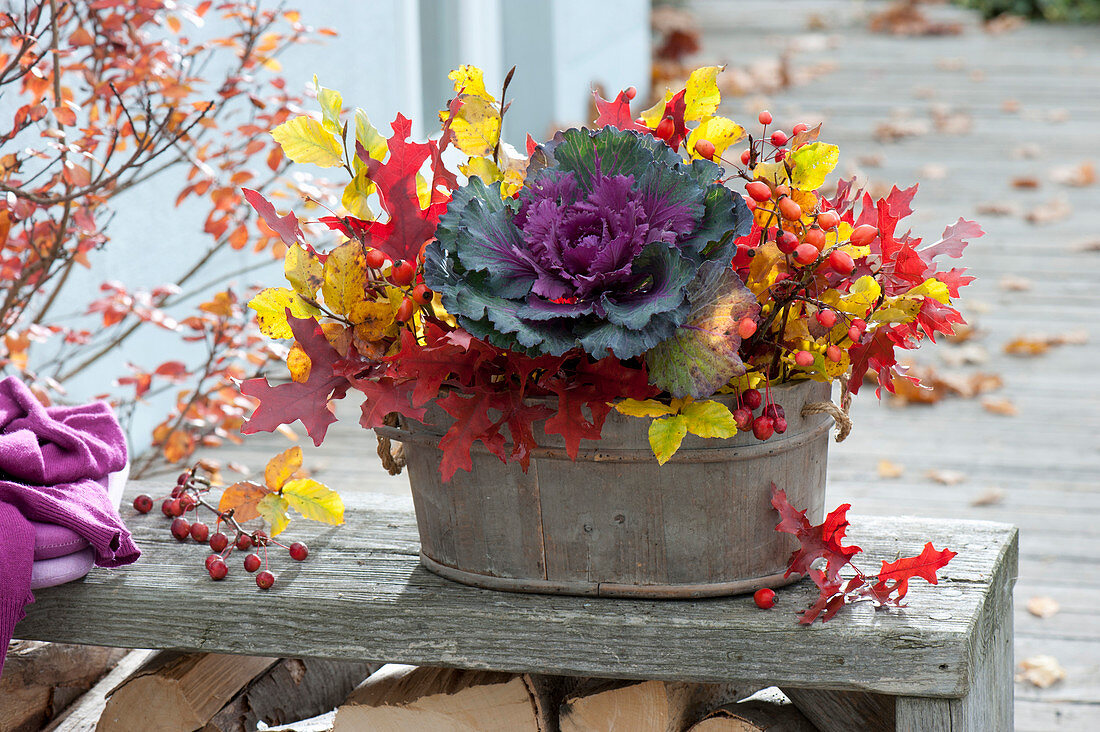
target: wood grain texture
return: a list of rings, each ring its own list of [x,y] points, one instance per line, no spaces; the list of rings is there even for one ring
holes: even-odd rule
[[[122,658],[116,666],[87,692],[66,709],[64,713],[44,728],[44,732],[86,732],[96,728],[106,705],[108,694],[146,661],[156,653],[152,650],[142,649],[131,651]]]
[[[858,692],[786,687],[782,691],[790,700],[820,732],[849,732],[856,729],[879,730],[893,730],[895,726],[895,697]]]
[[[523,595],[468,588],[437,577],[419,567],[417,534],[409,500],[355,493],[347,497],[347,525],[333,528],[302,521],[290,530],[312,548],[305,564],[287,563],[273,589],[261,592],[243,571],[215,586],[202,572],[203,549],[172,540],[164,517],[123,511],[144,554],[137,564],[116,570],[96,570],[79,583],[42,591],[15,632],[19,638],[260,655],[344,658],[562,675],[714,682],[750,680],[779,685],[960,697],[973,679],[973,638],[992,582],[1009,583],[1015,575],[1016,529],[988,522],[852,517],[851,539],[865,549],[867,568],[902,553],[917,553],[927,540],[959,551],[938,587],[914,581],[904,610],[878,613],[866,606],[853,606],[829,624],[800,627],[791,613],[809,604],[816,588],[804,581],[783,591],[783,611],[760,612],[749,597],[693,601],[644,601]],[[154,485],[135,483],[129,492],[154,491]],[[262,601],[264,612],[240,612]],[[117,623],[89,622],[105,616]],[[180,615],[194,619],[180,625]]]

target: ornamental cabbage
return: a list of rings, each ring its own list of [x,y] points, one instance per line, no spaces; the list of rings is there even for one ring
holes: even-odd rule
[[[578,347],[599,359],[611,354],[620,359],[636,358],[670,337],[692,312],[688,288],[699,275],[730,267],[735,239],[751,229],[751,216],[742,198],[717,182],[723,170],[708,160],[685,163],[669,146],[651,136],[605,127],[597,132],[571,128],[534,152],[525,184],[514,198],[502,198],[499,182],[488,186],[475,176],[455,193],[425,254],[424,278],[427,285],[442,295],[443,305],[467,331],[498,346],[527,353],[559,355]]]

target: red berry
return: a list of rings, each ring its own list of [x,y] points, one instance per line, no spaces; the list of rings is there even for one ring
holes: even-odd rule
[[[184,512],[184,505],[179,498],[175,498],[170,501],[169,509],[171,513],[169,515],[176,517],[181,516]]]
[[[386,256],[380,249],[371,249],[366,252],[364,259],[367,266],[375,269],[379,269],[383,267],[386,261]]]
[[[774,433],[774,421],[770,417],[760,416],[754,419],[752,427],[753,433],[756,438],[760,440],[768,440]]]
[[[793,232],[785,231],[778,237],[776,244],[779,250],[785,254],[790,254],[796,249],[799,244],[799,239]]]
[[[235,544],[236,548],[240,550],[246,550],[252,547],[252,542],[251,537],[247,534],[241,533],[236,537]]]
[[[848,336],[854,343],[859,342],[862,336],[862,330],[853,326],[849,327]]]
[[[754,593],[753,598],[756,605],[761,609],[771,609],[776,603],[776,594],[773,589],[763,588]]]
[[[804,350],[800,350],[795,355],[795,364],[800,368],[807,368],[813,365],[814,361],[813,355],[809,352]]]
[[[763,125],[767,125],[772,123],[773,119],[772,115],[769,111],[765,110],[759,113],[758,118],[759,123]]]
[[[751,410],[745,407],[740,407],[732,411],[732,414],[739,430],[744,431],[751,429],[753,417]]]
[[[811,244],[807,243],[802,243],[795,250],[793,256],[796,263],[802,266],[808,265],[812,263],[817,259],[819,252],[817,248]]]
[[[773,419],[773,427],[776,434],[783,434],[787,430],[788,426],[786,419],[784,417],[781,417]]]
[[[771,134],[770,139],[771,143],[777,147],[786,144],[789,138],[788,138],[787,134],[780,130],[776,130]]]
[[[180,474],[177,478],[177,485],[182,486],[186,484],[190,480],[191,476],[190,472],[185,472]]]
[[[246,571],[250,573],[254,572],[260,568],[261,564],[261,559],[256,553],[251,553],[246,555],[243,561],[243,566]]]
[[[836,312],[828,309],[823,309],[818,312],[816,317],[820,325],[826,328],[831,328],[836,324],[837,318]]]
[[[827,347],[826,352],[826,358],[835,363],[839,363],[841,359],[842,353],[841,349],[837,345],[833,344]]]
[[[256,530],[251,535],[251,540],[254,546],[260,547],[267,546],[269,542],[269,538],[266,532],[262,530]]]
[[[775,152],[774,157],[775,161],[779,162],[785,159],[787,152],[785,149],[780,149]]]
[[[264,570],[256,574],[256,584],[262,589],[266,590],[273,586],[275,579],[274,575],[270,571]]]
[[[178,484],[171,489],[170,496],[173,498],[177,498],[184,493],[184,486]]]
[[[145,494],[142,494],[134,498],[133,507],[140,513],[145,514],[150,512],[153,506],[153,499],[149,496]]]
[[[746,317],[741,320],[738,325],[738,334],[742,339],[746,339],[752,336],[757,331],[757,323],[752,318]]]
[[[855,268],[855,264],[851,256],[844,251],[835,250],[829,255],[828,262],[830,267],[840,274],[845,275],[851,275]]]
[[[779,211],[783,218],[792,221],[798,221],[802,216],[802,208],[796,201],[788,196],[786,196],[778,200],[778,205]]]
[[[868,224],[863,224],[855,228],[850,236],[850,242],[855,245],[860,246],[868,246],[878,235],[878,230],[875,226]]]
[[[411,320],[416,309],[416,306],[414,302],[411,298],[406,297],[401,302],[395,315],[395,319],[399,322],[403,323]]]
[[[751,158],[750,151],[747,149],[741,153],[741,161],[743,165],[748,165]]]
[[[773,402],[773,403],[766,405],[762,414],[771,418],[774,420],[785,416],[785,411],[783,407]]]
[[[765,181],[754,180],[746,184],[746,191],[752,199],[758,202],[762,202],[770,200],[772,196],[772,190]]]
[[[415,286],[412,293],[412,297],[415,301],[426,305],[431,303],[434,295],[433,291],[424,284],[421,283]]]
[[[763,398],[760,392],[755,389],[747,389],[741,393],[741,401],[744,406],[751,410],[756,410],[762,404]]]
[[[415,265],[409,261],[401,260],[395,261],[391,270],[390,279],[396,284],[400,286],[405,286],[411,283],[415,274]]]
[[[804,123],[798,123],[793,126],[792,130],[792,134],[796,135],[800,134],[808,129],[808,125]]]
[[[697,154],[706,159],[711,159],[714,157],[716,150],[715,145],[711,141],[704,139],[700,139],[695,144],[694,149]]]
[[[852,319],[852,326],[859,329],[861,332],[865,330],[867,326],[866,322],[862,319],[858,318]]]
[[[671,116],[666,116],[657,126],[653,133],[655,137],[666,141],[671,138],[675,131],[675,123]]]
[[[185,518],[175,518],[172,523],[170,529],[173,536],[179,541],[184,541],[190,536],[190,524]]]
[[[221,556],[217,554],[211,554],[206,557],[205,562],[205,566],[208,572],[213,561],[218,560],[222,560]]]
[[[199,522],[194,522],[190,528],[190,535],[192,539],[199,543],[204,543],[208,541],[209,535],[209,528],[205,523]]]
[[[827,210],[819,213],[816,220],[817,224],[823,229],[828,230],[835,228],[840,222],[840,217],[835,211]]]
[[[224,579],[229,571],[225,561],[215,555],[214,559],[208,561],[208,572],[211,578],[216,581]]]
[[[220,552],[226,549],[229,543],[228,538],[224,533],[218,532],[210,536],[209,543],[210,548],[215,552]]]
[[[178,498],[181,511],[185,513],[193,509],[197,506],[197,499],[191,494],[185,493]]]
[[[308,555],[308,548],[303,542],[293,542],[288,549],[291,558],[297,561],[304,561]]]
[[[627,100],[632,100],[636,97],[637,91],[635,86],[631,86],[624,90],[623,89],[623,94]]]
[[[161,510],[164,515],[170,517],[172,516],[172,505],[173,499],[165,499],[161,505]]]
[[[826,234],[819,228],[814,227],[806,230],[804,237],[804,241],[812,245],[820,252],[823,250],[826,244]]]

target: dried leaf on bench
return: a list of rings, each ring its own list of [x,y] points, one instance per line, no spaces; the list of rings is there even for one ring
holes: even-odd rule
[[[1065,670],[1054,657],[1047,655],[1037,655],[1021,661],[1018,665],[1019,672],[1016,676],[1016,680],[1026,682],[1040,688],[1047,688],[1065,678],[1067,674]]]
[[[899,478],[903,475],[905,470],[904,466],[885,459],[878,461],[877,470],[879,477],[886,479],[894,479]]]
[[[976,507],[994,505],[1002,502],[1005,496],[1004,490],[998,487],[989,487],[980,493],[970,501],[970,505]]]
[[[1004,398],[985,398],[981,403],[983,408],[988,412],[1002,416],[1017,416],[1019,413],[1019,409],[1011,400]]]
[[[940,484],[950,486],[956,485],[963,482],[967,479],[967,475],[961,471],[940,469],[930,469],[924,475],[931,480]]]
[[[1060,606],[1058,602],[1049,596],[1033,596],[1027,601],[1026,608],[1030,614],[1040,618],[1047,618],[1051,617],[1059,612]]]
[[[1097,181],[1097,174],[1094,164],[1090,161],[1086,161],[1078,165],[1063,166],[1050,170],[1050,177],[1054,182],[1071,187],[1084,187],[1094,185]]]

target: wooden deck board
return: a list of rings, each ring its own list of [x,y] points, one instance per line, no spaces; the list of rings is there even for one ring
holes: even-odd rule
[[[1100,522],[1100,390],[1095,377],[1100,357],[1100,252],[1076,251],[1079,242],[1100,240],[1100,186],[1069,188],[1049,179],[1051,168],[1100,160],[1100,28],[1034,24],[1000,36],[981,32],[973,15],[951,7],[931,7],[928,12],[965,23],[964,35],[940,38],[896,38],[868,33],[865,18],[882,4],[833,0],[786,0],[780,13],[772,2],[697,0],[690,3],[705,30],[699,61],[746,65],[792,47],[792,62],[808,66],[828,61],[834,67],[810,83],[772,95],[727,100],[722,111],[735,119],[753,120],[758,106],[768,106],[779,123],[824,120],[823,138],[841,145],[840,171],[860,169],[872,183],[921,184],[912,221],[917,234],[931,240],[960,216],[978,219],[988,235],[972,243],[961,263],[979,278],[959,302],[983,334],[971,342],[987,348],[989,361],[968,370],[1000,373],[1006,388],[991,395],[1010,398],[1021,410],[1015,418],[984,412],[978,400],[948,399],[932,407],[910,406],[900,410],[875,400],[870,387],[855,400],[853,436],[831,449],[829,505],[852,501],[855,512],[988,519],[1021,525],[1021,572],[1016,594],[1017,659],[1040,653],[1054,654],[1069,671],[1068,679],[1046,690],[1016,684],[1018,730],[1090,730],[1100,728],[1100,570],[1094,556]],[[408,493],[404,478],[389,478],[364,452],[374,441],[356,426],[356,404],[340,404],[340,417],[323,449],[308,447],[306,462],[337,489]],[[905,109],[911,118],[928,120],[934,104],[970,115],[972,131],[962,135],[925,134],[890,143],[875,139],[875,126]],[[1087,344],[1054,348],[1038,358],[1016,359],[1002,354],[1003,344],[1027,331],[1052,334],[1084,329]],[[1004,201],[1028,210],[1056,198],[1069,202],[1073,213],[1047,225],[1030,225],[1020,216],[984,216],[975,212],[981,202]],[[256,469],[285,442],[266,436],[231,454]],[[1049,594],[1062,603],[1063,614],[1047,620],[1034,619],[1024,608],[1028,597]],[[966,482],[942,487],[924,476],[932,469],[963,471]],[[876,466],[881,458],[905,465],[905,476],[893,482],[878,477]],[[918,351],[916,360],[944,369],[939,356],[954,346],[943,344]],[[998,283],[1005,274],[1028,278],[1032,290],[1005,293]],[[1001,503],[972,507],[971,501],[990,486],[1005,491]],[[1041,186],[1033,191],[1015,189],[1010,181],[1017,176],[1036,176]],[[1026,160],[1013,153],[1026,144],[1040,144],[1038,157]],[[921,177],[928,164],[944,166],[946,179]],[[822,31],[806,30],[811,15],[825,22]],[[882,164],[872,168],[856,160],[879,155]],[[1000,106],[1016,99],[1020,111],[1008,114]],[[1050,121],[1049,115],[1062,109],[1066,120]]]

